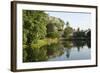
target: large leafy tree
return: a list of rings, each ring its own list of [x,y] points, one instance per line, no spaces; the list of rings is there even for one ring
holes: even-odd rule
[[[27,10],[23,10],[23,35],[24,39],[23,37],[24,44],[26,41],[26,44],[31,45],[33,43],[34,43],[39,39],[44,38],[46,34],[46,29],[47,31],[46,27],[48,18],[48,16],[45,12],[41,11]]]
[[[47,27],[47,31],[48,35],[46,36],[53,37],[57,37],[58,36],[59,38],[59,34],[60,36],[62,29],[63,31],[64,21],[59,18],[53,17],[54,16],[49,16],[48,24]]]
[[[54,16],[49,16],[49,18],[48,25],[52,25],[51,28],[52,28],[56,27],[58,31],[59,30],[62,30],[64,25],[64,21],[59,18],[53,17]]]

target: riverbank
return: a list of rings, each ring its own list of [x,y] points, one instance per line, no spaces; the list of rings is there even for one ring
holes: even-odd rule
[[[52,43],[57,43],[58,42],[58,38],[53,38],[55,39],[49,38],[44,38],[46,39],[41,39],[37,41],[37,43],[31,45],[32,48],[39,48],[46,45],[50,45]],[[23,48],[26,48],[27,46],[28,45],[23,45]]]

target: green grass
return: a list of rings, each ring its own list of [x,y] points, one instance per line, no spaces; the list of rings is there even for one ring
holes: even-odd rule
[[[52,43],[57,43],[58,41],[58,39],[57,38],[53,39],[48,38],[44,39],[38,40],[36,44],[32,44],[32,48],[39,48],[43,46],[48,45]]]
[[[32,48],[39,48],[43,46],[52,44],[53,43],[57,43],[58,41],[58,39],[57,38],[53,39],[49,38],[45,38],[45,39],[38,40],[37,43],[31,45]],[[26,48],[27,46],[28,45],[23,45],[23,48]]]
[[[47,40],[43,39],[44,40],[38,40],[36,44],[32,44],[32,48],[41,48],[39,47],[43,46],[47,44]]]

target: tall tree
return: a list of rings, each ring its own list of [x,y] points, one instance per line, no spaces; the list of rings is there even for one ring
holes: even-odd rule
[[[59,18],[53,17],[54,16],[49,16],[49,18],[47,28],[47,33],[48,33],[47,37],[48,35],[51,36],[49,35],[54,36],[58,36],[62,33],[59,33],[63,30],[64,22],[64,21]]]
[[[49,24],[50,26],[51,24],[51,28],[56,29],[53,27],[56,27],[57,32],[58,30],[62,30],[64,25],[64,21],[59,18],[53,17],[54,16],[49,16],[49,21],[47,26],[48,26],[49,26],[49,27],[46,28],[50,29],[48,28],[50,27]]]
[[[27,38],[27,42],[25,43],[30,44],[35,43],[38,39],[43,38],[46,36],[46,29],[47,31],[46,27],[48,19],[48,16],[45,12],[41,11],[27,10],[23,10],[23,34],[26,34],[22,36],[24,37],[23,40],[26,40]]]
[[[67,38],[68,39],[72,36],[73,30],[72,26],[71,28],[69,22],[67,22],[66,24],[66,28],[65,26],[63,37]]]
[[[68,27],[70,25],[68,21],[67,20],[66,27]]]

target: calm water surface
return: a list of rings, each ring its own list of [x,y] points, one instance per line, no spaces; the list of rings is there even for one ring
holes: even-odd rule
[[[33,62],[48,61],[62,61],[67,60],[65,61],[69,60],[67,61],[72,60],[82,60],[91,59],[91,44],[89,40],[88,41],[84,40],[86,41],[81,40],[78,40],[70,41],[65,40],[61,41],[57,42],[59,43],[54,43],[47,45],[40,47],[42,48],[37,48],[33,49],[32,53],[30,48],[30,52],[29,49],[28,48],[27,54],[28,52],[29,51],[29,53],[27,57],[27,62]]]
[[[73,47],[69,49],[68,48],[64,48],[64,53],[62,55],[52,58],[48,59],[48,61],[57,61],[70,60],[77,60],[90,59],[91,57],[91,53],[90,55],[91,51],[90,48],[86,47],[88,46],[84,46],[79,49],[77,47]]]

